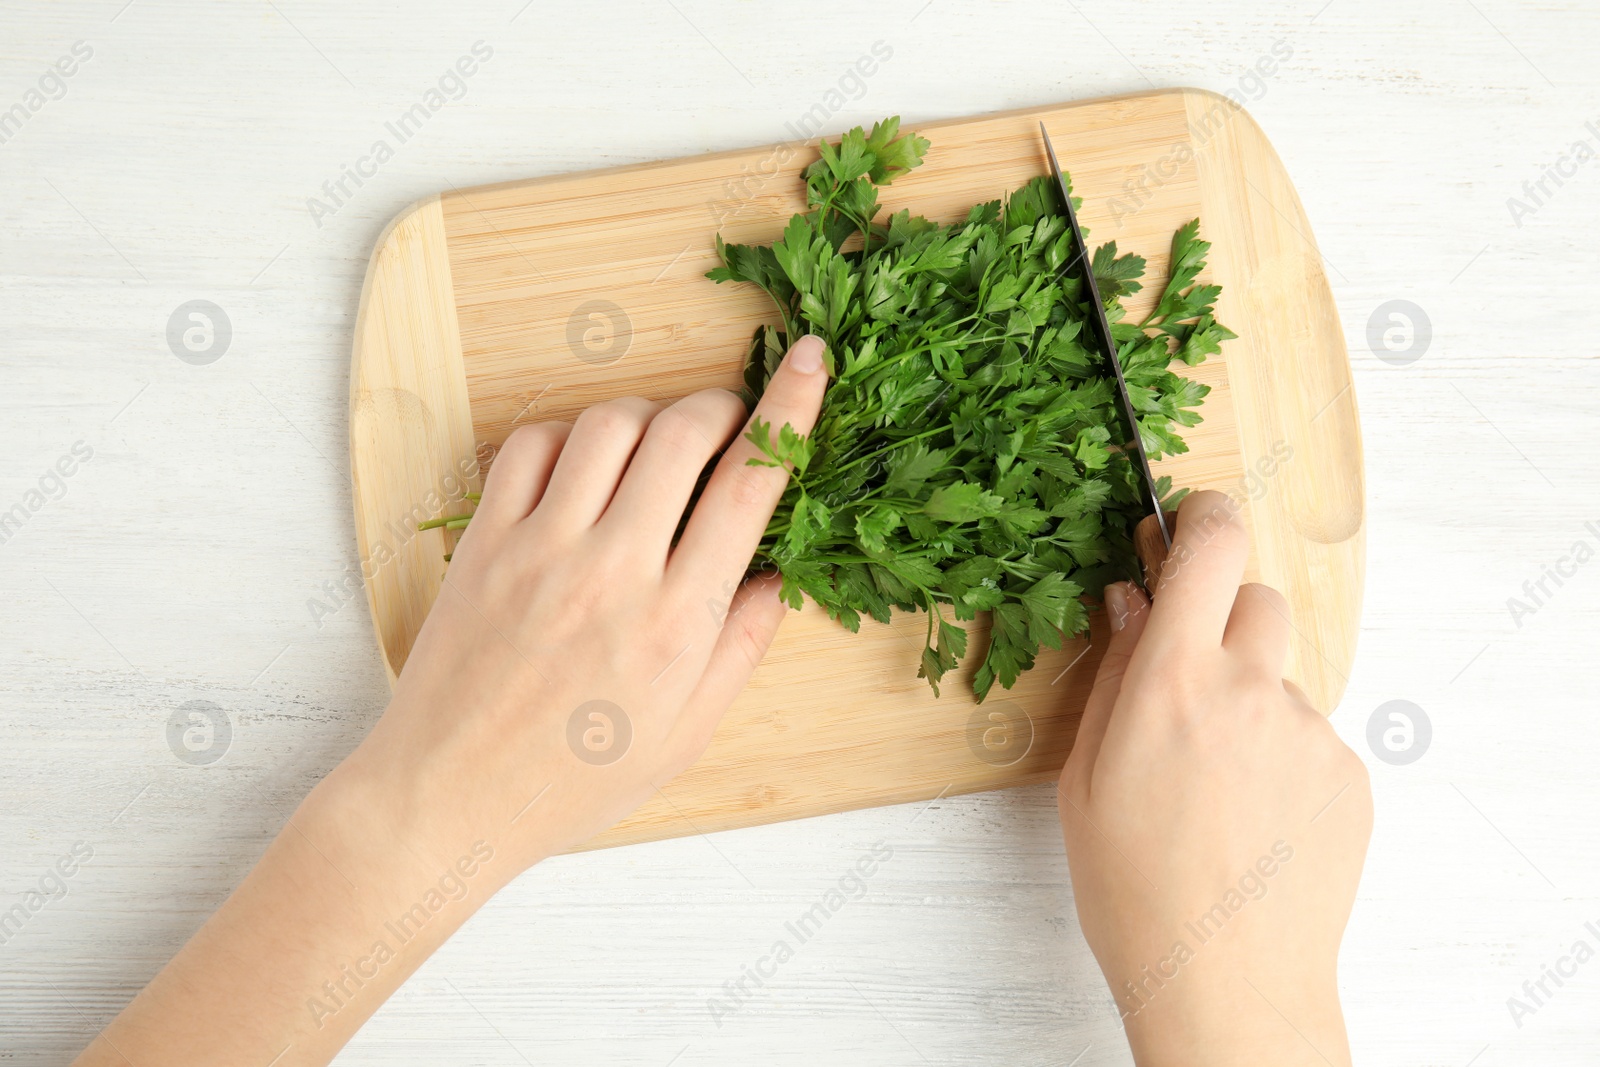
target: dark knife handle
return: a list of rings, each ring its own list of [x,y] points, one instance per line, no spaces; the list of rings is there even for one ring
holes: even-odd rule
[[[1136,553],[1142,566],[1145,588],[1153,598],[1156,593],[1160,576],[1168,551],[1155,515],[1151,514],[1142,519],[1135,528],[1133,540]],[[1177,513],[1170,511],[1165,513],[1168,530],[1176,530]]]

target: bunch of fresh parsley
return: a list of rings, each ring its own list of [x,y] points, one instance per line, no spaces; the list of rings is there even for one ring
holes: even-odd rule
[[[879,222],[878,187],[919,166],[930,144],[889,119],[819,146],[821,157],[804,172],[809,211],[791,218],[780,241],[769,246],[717,244],[723,263],[708,278],[756,284],[771,296],[783,321],[757,330],[744,377],[752,401],[761,394],[791,340],[811,332],[826,341],[831,380],[818,423],[808,438],[757,420],[748,436],[767,458],[750,462],[785,467],[792,477],[755,560],[782,572],[784,600],[798,608],[804,593],[854,632],[863,614],[887,623],[892,608],[927,612],[928,634],[919,673],[934,686],[966,655],[967,631],[952,622],[991,612],[990,642],[972,684],[980,702],[997,680],[1008,689],[1044,646],[1056,648],[1089,626],[1083,593],[1137,573],[1130,532],[1146,511],[1136,470],[1117,445],[1124,439],[1106,359],[1090,338],[1088,297],[1058,191],[1050,178],[1038,177],[1004,200],[976,205],[960,223],[941,224],[900,211]],[[1121,299],[1140,290],[1145,260],[1107,243],[1090,260],[1118,346],[1144,444],[1153,458],[1187,450],[1174,428],[1194,425],[1207,388],[1167,369],[1175,358],[1194,366],[1233,335],[1212,316],[1220,286],[1195,284],[1208,249],[1195,220],[1174,234],[1167,286],[1142,322],[1126,322]],[[1177,497],[1164,477],[1157,489],[1172,504]]]

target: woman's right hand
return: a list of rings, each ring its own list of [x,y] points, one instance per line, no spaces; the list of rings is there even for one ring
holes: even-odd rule
[[[1349,1064],[1350,1055],[1337,993],[1338,948],[1352,907],[1371,829],[1372,802],[1366,767],[1283,674],[1291,628],[1287,603],[1270,587],[1241,583],[1249,550],[1249,534],[1233,503],[1220,493],[1200,492],[1185,499],[1153,605],[1136,586],[1121,583],[1105,592],[1114,633],[1060,781],[1059,804],[1080,923],[1118,1003],[1136,1059],[1142,1066],[1227,1064]]]

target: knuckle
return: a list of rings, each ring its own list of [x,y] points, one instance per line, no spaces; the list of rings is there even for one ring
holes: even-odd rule
[[[1115,686],[1124,679],[1131,657],[1131,649],[1113,647],[1107,651],[1102,659],[1095,678],[1094,686]]]
[[[516,454],[521,454],[533,448],[543,438],[539,426],[531,424],[517,427],[511,431],[499,448],[499,455]]]
[[[651,423],[650,435],[664,447],[675,454],[686,455],[705,455],[713,448],[706,433],[699,424],[693,412],[679,404],[662,411]]]
[[[750,613],[740,613],[732,623],[736,628],[734,636],[736,646],[752,666],[758,664],[764,656],[768,648],[769,638],[766,628]]]
[[[744,421],[747,411],[744,402],[735,394],[723,388],[710,388],[693,393],[676,403],[670,410],[675,410],[698,429],[705,443],[714,449],[726,443],[727,437]]]
[[[576,432],[604,437],[609,437],[625,428],[629,420],[626,411],[613,403],[608,402],[593,406],[583,411],[577,418],[575,428]]]
[[[1249,533],[1244,524],[1243,520],[1237,512],[1226,512],[1218,510],[1209,513],[1202,519],[1208,539],[1220,547],[1231,552],[1247,553],[1249,548]]]
[[[1335,752],[1323,780],[1326,792],[1342,794],[1344,798],[1340,803],[1354,809],[1356,824],[1370,829],[1373,817],[1373,803],[1371,789],[1370,770],[1355,752],[1336,738],[1334,746]]]
[[[732,391],[718,387],[714,387],[696,391],[683,399],[679,404],[695,406],[699,410],[720,415],[730,412],[736,411],[742,414],[746,409],[743,400]]]
[[[768,480],[762,476],[767,473],[766,469],[747,466],[736,466],[731,469],[729,484],[729,495],[734,504],[741,508],[760,508],[770,505],[771,496]]]
[[[708,727],[697,724],[678,731],[666,749],[666,768],[670,777],[675,777],[687,770],[697,762],[708,748],[714,732],[715,719]]]
[[[634,414],[641,424],[646,423],[663,409],[663,405],[655,401],[640,396],[624,396],[613,402],[620,406],[626,411]]]
[[[1063,768],[1062,774],[1058,779],[1056,789],[1056,799],[1058,810],[1064,813],[1069,810],[1069,804],[1080,803],[1081,784],[1084,778],[1082,765],[1087,757],[1079,756],[1080,748],[1076,743]]]
[[[1237,516],[1239,512],[1238,507],[1231,497],[1217,490],[1205,489],[1189,493],[1181,503],[1179,508],[1180,514],[1191,513],[1196,515],[1208,512],[1215,512],[1227,517]]]
[[[1340,774],[1365,790],[1370,787],[1370,771],[1365,762],[1347,745],[1335,735],[1336,745],[1335,765]]]
[[[589,408],[578,416],[577,427],[601,437],[635,435],[659,406],[641,398],[627,397],[600,403]]]
[[[1262,583],[1245,583],[1241,588],[1241,595],[1253,598],[1263,607],[1285,618],[1289,617],[1289,604],[1285,596],[1272,586]]]
[[[1367,803],[1370,804],[1371,782],[1370,770],[1366,764],[1352,752],[1349,758],[1352,779],[1367,798]]]
[[[1210,719],[1215,701],[1216,686],[1211,673],[1199,665],[1186,662],[1188,657],[1173,655],[1165,658],[1158,667],[1139,680],[1139,691],[1160,700],[1167,708],[1167,718],[1182,732],[1192,731]],[[1124,681],[1124,690],[1128,689],[1128,683]]]
[[[500,454],[511,453],[515,455],[537,455],[550,448],[558,445],[565,437],[571,425],[566,423],[553,422],[549,423],[528,424],[517,427],[509,434],[499,450]]]
[[[1198,542],[1228,548],[1248,547],[1249,535],[1242,513],[1237,504],[1225,494],[1212,490],[1205,490],[1189,494],[1179,506],[1180,523],[1186,527],[1194,527],[1198,534]]]
[[[747,420],[750,414],[750,409],[739,395],[728,390],[719,388],[705,391],[709,396],[721,425],[727,428],[730,434],[740,428]]]

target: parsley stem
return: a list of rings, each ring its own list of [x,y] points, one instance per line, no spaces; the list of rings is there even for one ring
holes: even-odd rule
[[[836,467],[835,473],[842,473],[868,460],[892,450],[904,444],[921,440],[948,431],[949,427],[940,424],[913,436],[899,439],[873,452],[861,456],[856,459]]]
[[[1007,332],[983,338],[974,338],[969,335],[949,338],[909,348],[861,369],[862,373],[875,375],[894,366],[915,355],[921,354],[943,345],[962,347],[990,343],[1025,335],[1021,333]],[[837,379],[835,384],[855,385],[855,378],[851,376]],[[968,321],[977,316],[969,316],[965,319],[957,320],[958,323]],[[1031,337],[1031,329],[1027,335]]]
[[[936,692],[968,642],[942,615],[947,604],[960,621],[989,610],[994,622],[970,685],[980,701],[996,684],[1009,688],[1055,635],[1081,632],[1087,623],[1079,592],[1130,571],[1140,485],[1124,453],[1110,370],[1081,331],[1095,312],[1083,273],[1096,278],[1137,404],[1136,429],[1170,452],[1207,388],[1170,370],[1163,350],[1193,366],[1231,335],[1212,318],[1218,288],[1196,283],[1208,248],[1193,221],[1174,233],[1165,284],[1153,309],[1136,326],[1123,305],[1145,272],[1142,257],[1070,240],[1059,190],[1040,175],[1004,199],[975,205],[962,221],[944,223],[902,212],[878,223],[880,186],[920,165],[928,143],[888,120],[824,145],[804,175],[805,206],[773,246],[724,245],[712,279],[758,285],[777,306],[785,338],[818,333],[835,355],[822,412],[808,438],[756,432],[763,458],[792,475],[757,551],[757,564],[777,566],[790,604],[803,594],[845,623],[919,608],[928,614],[921,672]],[[777,326],[763,326],[753,339],[745,382],[759,394],[776,362]]]
[[[455,529],[460,529],[467,526],[473,516],[469,515],[445,516],[418,524],[418,530],[423,531],[436,528]]]

